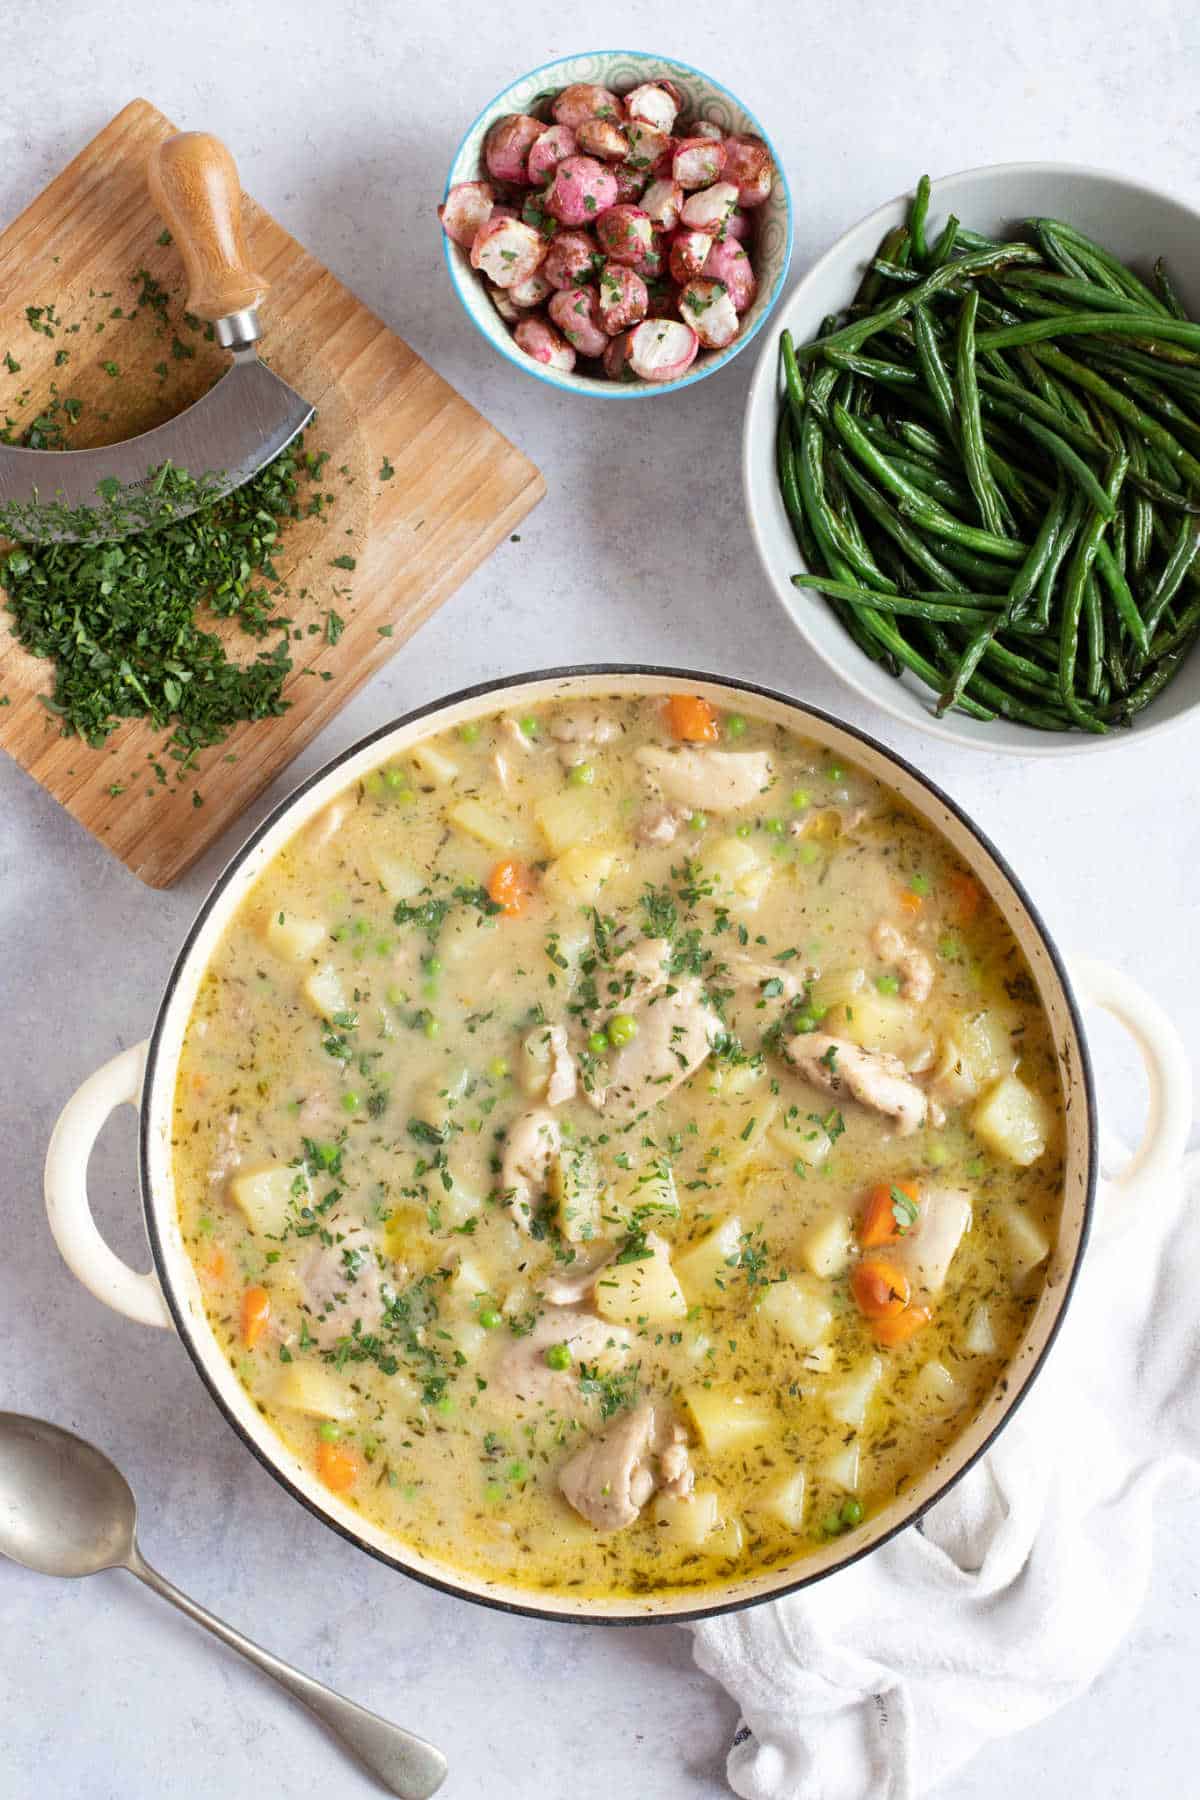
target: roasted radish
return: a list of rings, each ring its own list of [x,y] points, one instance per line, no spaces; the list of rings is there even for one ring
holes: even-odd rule
[[[717,235],[737,206],[737,189],[730,183],[722,182],[689,194],[681,210],[681,222],[685,226]]]
[[[773,169],[769,152],[765,143],[752,135],[736,134],[725,140],[725,166],[722,172],[724,179],[738,187],[738,205],[744,208],[752,208],[761,204],[769,197],[773,183]]]
[[[597,315],[602,329],[610,336],[615,336],[644,319],[648,311],[649,297],[645,283],[635,271],[620,263],[607,262],[600,273],[598,289]]]
[[[536,317],[524,319],[517,325],[513,334],[518,347],[534,360],[548,367],[570,373],[575,367],[575,351],[556,329],[545,320]]]
[[[629,363],[635,374],[644,380],[659,382],[677,379],[687,372],[699,349],[699,339],[691,327],[679,320],[645,320],[633,330],[629,339]]]
[[[757,290],[757,282],[749,256],[742,245],[734,239],[726,236],[716,240],[700,272],[703,277],[724,284],[736,313],[741,314],[752,304]]]
[[[511,114],[498,119],[489,130],[485,140],[484,155],[488,171],[495,180],[522,185],[528,183],[528,159],[531,148],[547,129],[543,122],[524,114]]]
[[[494,189],[487,181],[460,183],[451,188],[444,203],[438,209],[438,216],[446,234],[453,241],[469,251],[478,232],[491,216],[495,202]]]
[[[493,216],[482,226],[475,239],[470,254],[471,265],[500,288],[510,289],[529,279],[534,274],[546,253],[547,243],[537,231],[517,218],[505,217],[497,219]]]
[[[555,121],[578,131],[579,126],[589,119],[604,119],[619,122],[623,116],[623,104],[616,95],[604,87],[590,84],[575,84],[563,89],[558,95],[551,110]]]
[[[673,178],[683,189],[692,190],[705,188],[718,181],[724,167],[725,151],[721,142],[703,137],[691,137],[680,140],[676,145],[672,161]]]
[[[641,201],[642,209],[656,226],[665,231],[672,231],[679,222],[681,210],[684,202],[684,191],[671,179],[660,179],[652,182],[644,191]]]
[[[670,149],[673,141],[669,135],[639,121],[631,121],[626,126],[624,132],[627,144],[627,160],[630,166],[648,173],[655,170]]]
[[[623,163],[628,155],[629,145],[620,127],[611,120],[603,118],[593,118],[582,121],[575,133],[580,151],[607,162]]]
[[[539,267],[533,274],[508,289],[508,297],[512,305],[524,311],[540,306],[554,291],[552,285],[547,281]]]
[[[577,153],[578,145],[575,134],[568,126],[557,124],[543,131],[530,147],[527,160],[527,174],[529,183],[536,187],[542,187],[549,181],[558,162]]]
[[[684,228],[677,231],[671,242],[669,257],[670,272],[675,281],[683,284],[700,274],[716,240],[710,235],[701,231]]]
[[[589,224],[616,203],[617,183],[610,169],[594,158],[582,154],[563,159],[556,166],[545,197],[546,210],[563,225],[574,226]]]
[[[629,121],[645,124],[664,134],[670,134],[679,111],[678,103],[671,92],[665,87],[656,83],[645,83],[631,91],[625,98],[626,115]]]
[[[610,340],[597,321],[598,296],[596,287],[580,287],[560,290],[552,295],[548,308],[549,317],[570,345],[582,356],[597,358],[606,351]]]
[[[571,289],[582,280],[594,277],[604,260],[593,240],[582,231],[560,231],[553,237],[540,271],[555,289]]]
[[[631,168],[627,163],[613,166],[613,172],[617,182],[617,204],[638,204],[650,181],[649,171]]]
[[[719,349],[727,347],[739,333],[740,322],[732,300],[724,283],[718,280],[699,278],[687,283],[680,294],[680,311],[683,321],[692,328],[704,348]]]
[[[633,267],[637,267],[654,247],[652,222],[644,211],[632,206],[618,204],[609,209],[597,222],[596,235],[599,245],[610,260]]]

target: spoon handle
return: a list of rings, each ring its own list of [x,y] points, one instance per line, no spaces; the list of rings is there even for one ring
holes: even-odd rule
[[[274,1656],[188,1597],[148,1564],[135,1545],[126,1567],[150,1588],[268,1674],[297,1699],[304,1703],[399,1800],[428,1800],[441,1785],[448,1770],[445,1758],[435,1747],[343,1697]]]

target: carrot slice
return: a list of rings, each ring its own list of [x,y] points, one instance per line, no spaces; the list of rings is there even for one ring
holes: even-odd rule
[[[506,917],[515,917],[521,914],[534,889],[534,880],[532,872],[526,865],[515,859],[507,859],[495,865],[489,877],[487,891],[490,899],[501,908]]]
[[[932,1314],[928,1308],[921,1306],[910,1306],[902,1311],[873,1321],[873,1336],[882,1347],[897,1348],[906,1343],[931,1320]]]
[[[708,701],[699,696],[685,695],[671,695],[666,703],[668,720],[673,736],[683,742],[710,743],[719,741],[720,732],[716,714]]]
[[[241,1312],[241,1334],[243,1344],[248,1348],[253,1348],[266,1330],[271,1314],[270,1298],[266,1289],[260,1286],[249,1286],[243,1294]]]
[[[923,903],[923,895],[907,887],[900,890],[898,896],[899,905],[906,911],[914,915],[921,911]]]
[[[915,1208],[919,1203],[920,1189],[915,1179],[892,1183],[880,1183],[868,1192],[858,1229],[858,1240],[861,1248],[868,1249],[892,1242],[903,1236],[906,1228],[898,1218],[894,1190],[908,1198]]]
[[[970,875],[960,871],[951,872],[949,883],[954,899],[953,917],[957,925],[968,925],[977,915],[983,896],[979,883]]]
[[[229,1271],[229,1260],[224,1248],[219,1244],[213,1246],[205,1266],[205,1273],[213,1280],[223,1280]]]
[[[353,1486],[359,1474],[359,1459],[352,1449],[342,1443],[321,1441],[317,1449],[317,1471],[324,1483],[334,1492],[345,1492]]]
[[[900,1313],[907,1307],[911,1293],[910,1283],[903,1270],[879,1258],[865,1258],[855,1267],[849,1284],[855,1301],[865,1318],[878,1320]]]

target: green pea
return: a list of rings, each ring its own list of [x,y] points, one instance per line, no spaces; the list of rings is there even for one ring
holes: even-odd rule
[[[823,1517],[820,1524],[821,1531],[827,1536],[833,1536],[838,1535],[842,1528],[842,1523],[838,1512],[832,1511]]]
[[[529,1476],[529,1469],[526,1463],[515,1459],[509,1466],[507,1472],[508,1479],[516,1484],[527,1480]]]
[[[505,1489],[501,1483],[494,1481],[490,1481],[485,1484],[483,1492],[485,1501],[490,1504],[497,1504],[505,1499]]]
[[[545,1352],[545,1362],[550,1369],[559,1372],[569,1369],[572,1363],[572,1356],[569,1346],[564,1342],[549,1346]]]
[[[608,1022],[607,1033],[609,1041],[614,1047],[620,1047],[629,1043],[638,1035],[638,1022],[633,1016],[626,1014],[617,1014]]]
[[[443,1394],[434,1404],[434,1410],[444,1416],[452,1414],[455,1409],[455,1401],[453,1396],[449,1394]]]
[[[472,722],[468,722],[460,726],[458,734],[462,742],[470,744],[477,741],[480,735],[480,726]]]
[[[708,816],[702,812],[697,812],[690,815],[689,822],[690,829],[697,832],[701,832],[708,828],[709,821]]]
[[[376,939],[374,947],[376,955],[385,956],[389,954],[393,947],[391,941],[386,939]]]
[[[803,788],[795,788],[790,795],[790,805],[799,811],[811,805],[811,794]]]
[[[875,985],[879,993],[885,995],[893,995],[898,994],[900,984],[897,976],[887,975],[876,977]]]
[[[797,853],[799,861],[803,864],[810,865],[816,862],[819,858],[821,853],[819,848],[816,844],[802,843],[799,847]]]
[[[367,935],[370,929],[369,921],[360,917],[354,921],[352,928],[353,936],[360,937]]]
[[[931,885],[929,879],[922,874],[914,874],[911,878],[908,885],[912,892],[922,897],[929,894]]]
[[[498,1328],[503,1323],[501,1311],[490,1306],[483,1309],[478,1313],[477,1318],[479,1325],[486,1330],[492,1330]]]
[[[568,782],[575,786],[590,786],[594,783],[596,776],[595,766],[587,762],[582,762],[572,766],[568,774]]]
[[[836,763],[831,763],[828,767],[826,773],[829,780],[833,782],[841,782],[844,778],[845,772],[842,766]]]
[[[383,771],[382,779],[386,787],[393,791],[397,791],[407,788],[408,784],[407,776],[404,771],[396,768],[389,768]]]
[[[443,964],[440,958],[436,956],[429,956],[424,963],[428,974],[432,976],[441,973],[443,969]]]
[[[436,1038],[440,1033],[441,1027],[437,1018],[430,1014],[426,1016],[423,1025],[424,1035],[430,1039]]]
[[[750,837],[752,830],[750,823],[743,822],[738,824],[735,829],[735,835],[740,838],[744,839]]]
[[[338,1441],[342,1435],[342,1427],[332,1420],[323,1420],[318,1427],[318,1435],[321,1440],[329,1443]]]
[[[348,1090],[341,1095],[341,1106],[344,1111],[351,1114],[357,1111],[361,1105],[361,1097],[356,1091]]]
[[[519,728],[525,736],[531,739],[536,738],[540,731],[540,723],[534,715],[527,715],[519,721]]]
[[[860,1501],[855,1498],[850,1498],[843,1503],[840,1513],[840,1517],[843,1524],[849,1527],[857,1526],[863,1520],[864,1510]]]
[[[587,1047],[590,1053],[595,1056],[602,1056],[609,1047],[609,1039],[604,1031],[595,1031],[588,1036]]]
[[[422,985],[422,994],[427,998],[437,998],[439,991],[439,984],[435,979],[431,978],[424,981]]]
[[[766,821],[766,830],[774,835],[783,835],[786,830],[786,824],[782,819],[774,818]]]
[[[397,985],[393,984],[388,986],[385,992],[385,997],[388,1003],[393,1006],[399,1006],[405,1003],[407,997],[405,991]]]
[[[741,714],[731,714],[726,717],[725,724],[725,733],[732,738],[738,738],[745,734],[747,727],[747,720]]]
[[[487,1066],[487,1075],[494,1081],[500,1081],[508,1077],[510,1073],[510,1066],[505,1058],[497,1056],[492,1059]]]

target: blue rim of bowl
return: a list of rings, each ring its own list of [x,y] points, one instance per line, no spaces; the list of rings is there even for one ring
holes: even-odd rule
[[[487,343],[514,366],[557,391],[614,400],[651,397],[689,387],[726,368],[752,342],[777,306],[790,269],[794,239],[794,216],[792,194],[784,166],[771,138],[753,111],[735,93],[701,69],[674,55],[636,50],[610,49],[576,52],[549,60],[504,85],[474,117],[458,144],[449,166],[452,174],[473,132],[519,80],[525,80],[580,57],[626,57],[674,66],[700,78],[750,120],[770,151],[775,172],[783,187],[786,216],[786,238],[780,272],[755,324],[722,359],[667,383],[618,383],[597,379],[585,389],[572,388],[542,371],[533,359],[496,341],[485,331],[469,305],[451,251],[451,240],[442,232],[443,255],[455,292],[472,326]],[[448,174],[443,195],[443,204],[453,184]]]
[[[750,438],[750,413],[758,398],[760,383],[781,392],[778,373],[779,338],[761,345],[745,400],[742,428],[741,473],[745,517],[762,573],[784,613],[809,650],[855,697],[908,728],[983,754],[1047,758],[1102,753],[1133,742],[1139,746],[1178,727],[1192,715],[1190,707],[1170,717],[1151,718],[1158,698],[1149,706],[1141,724],[1102,736],[1080,732],[1048,732],[1022,726],[1028,741],[1012,743],[995,738],[969,735],[947,716],[938,717],[924,707],[920,718],[865,687],[857,674],[867,659],[847,633],[846,641],[851,653],[844,663],[828,655],[812,636],[788,597],[777,587],[774,564],[768,554],[760,523],[752,466],[758,453]],[[931,205],[946,184],[999,173],[1029,175],[1051,171],[1111,182],[1133,193],[1169,203],[1200,217],[1200,209],[1165,189],[1106,168],[1083,163],[1024,160],[971,166],[939,176],[931,182]],[[846,239],[888,214],[899,202],[911,200],[911,189],[904,189],[852,222],[805,271],[787,297],[788,308],[794,306],[806,285],[837,257]],[[774,379],[767,374],[768,356],[773,350]],[[904,691],[917,694],[919,689],[906,687]],[[788,328],[779,320],[778,333]]]

